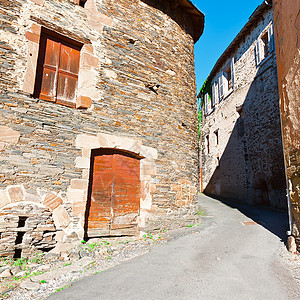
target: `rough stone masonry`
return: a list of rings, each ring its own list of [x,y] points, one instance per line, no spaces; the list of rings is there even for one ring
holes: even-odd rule
[[[273,14],[272,7],[264,3],[257,8],[243,28],[218,60],[209,77],[212,83],[216,83],[221,74],[225,74],[230,70],[230,76],[232,83],[232,87],[225,90],[223,98],[219,97],[214,105],[210,104],[204,117],[202,131],[202,152],[203,184],[204,192],[211,195],[247,203],[274,207],[286,210],[284,167],[282,145],[277,75],[276,64],[276,54],[272,43],[273,23]]]
[[[57,243],[66,243],[83,239],[85,232],[86,211],[91,185],[91,157],[96,149],[118,149],[140,157],[140,205],[137,223],[139,229],[144,230],[170,225],[175,216],[181,217],[193,207],[196,201],[197,185],[197,161],[196,96],[193,46],[203,32],[204,16],[187,0],[174,1],[126,0],[71,0],[1,0],[0,7],[0,157],[1,164],[0,187],[0,232],[1,238],[0,255],[25,256],[38,249],[50,250]],[[40,99],[35,92],[40,80],[38,71],[41,66],[42,40],[45,33],[53,35],[53,40],[76,45],[80,51],[79,72],[67,78],[77,78],[75,102],[58,103]],[[50,66],[48,71],[50,75],[58,70]]]

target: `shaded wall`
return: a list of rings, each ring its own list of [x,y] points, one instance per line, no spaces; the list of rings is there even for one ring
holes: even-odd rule
[[[300,178],[299,174],[300,168],[300,76],[300,0],[275,0],[273,3],[277,60],[278,76],[280,99],[280,106],[282,126],[283,145],[285,156],[286,172],[288,183],[288,187],[291,201],[292,219],[294,223],[292,234],[296,237],[296,241],[298,245],[298,252],[300,249]]]
[[[276,56],[274,51],[257,65],[255,61],[255,43],[269,27],[273,18],[271,8],[261,18],[254,28],[248,34],[220,69],[221,72],[234,57],[234,89],[204,117],[202,132],[202,139],[203,185],[205,194],[251,204],[271,206],[286,210],[284,168],[280,123],[279,100],[276,65]],[[206,144],[209,138],[209,150]]]

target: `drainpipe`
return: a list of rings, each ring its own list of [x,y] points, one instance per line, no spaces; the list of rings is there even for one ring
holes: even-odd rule
[[[286,181],[287,187],[286,191],[287,191],[286,197],[287,197],[288,208],[289,222],[289,231],[287,231],[287,235],[290,236],[292,235],[292,228],[293,224],[292,217],[291,204],[289,188],[289,184],[287,179],[287,175],[286,177]]]

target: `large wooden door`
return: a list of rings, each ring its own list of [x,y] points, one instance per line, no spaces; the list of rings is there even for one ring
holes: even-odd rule
[[[115,235],[131,235],[137,233],[137,218],[139,214],[140,202],[140,163],[139,158],[127,153],[123,153],[118,150],[104,150],[102,153],[92,156],[91,188],[89,200],[88,212],[87,233],[89,237]]]

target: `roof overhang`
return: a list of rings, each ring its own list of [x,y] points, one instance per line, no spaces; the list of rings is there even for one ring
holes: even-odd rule
[[[139,0],[144,2],[150,6],[154,7],[160,10],[171,17],[174,20],[193,38],[194,44],[198,41],[203,32],[204,28],[204,14],[193,4],[191,0]]]
[[[189,0],[179,0],[178,2],[178,6],[184,10],[190,17],[192,22],[193,32],[193,38],[195,43],[198,41],[202,34],[204,29],[204,14]]]

